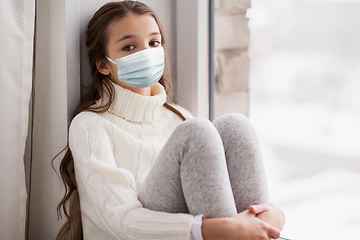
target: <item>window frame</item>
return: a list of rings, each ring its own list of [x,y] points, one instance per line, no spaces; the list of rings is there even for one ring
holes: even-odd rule
[[[209,16],[208,12],[209,6],[209,1],[203,0],[184,0],[180,1],[176,1],[176,39],[177,44],[176,48],[177,60],[177,73],[176,77],[177,81],[177,91],[178,103],[190,111],[195,116],[209,118],[209,83],[208,79],[209,75],[209,35],[208,30]]]

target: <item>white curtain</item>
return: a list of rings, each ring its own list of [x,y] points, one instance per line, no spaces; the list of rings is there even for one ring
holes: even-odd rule
[[[27,197],[25,185],[24,159],[25,143],[28,130],[29,108],[29,103],[32,85],[33,51],[35,9],[35,0],[0,0],[0,7],[0,104],[0,239],[25,239],[26,207],[26,197]]]

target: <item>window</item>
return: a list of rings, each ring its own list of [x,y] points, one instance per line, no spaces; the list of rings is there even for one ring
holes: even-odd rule
[[[292,239],[335,239],[352,239],[360,234],[360,147],[360,103],[359,99],[360,81],[360,44],[359,20],[360,1],[320,0],[315,1],[297,0],[253,0],[251,8],[248,13],[251,36],[249,53],[251,61],[250,78],[250,117],[260,137],[272,201],[286,212],[287,221],[282,236]]]

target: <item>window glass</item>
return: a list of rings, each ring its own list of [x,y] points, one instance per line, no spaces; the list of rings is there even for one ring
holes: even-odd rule
[[[251,36],[249,52],[250,60],[250,118],[259,134],[272,202],[285,211],[287,219],[282,236],[292,239],[328,239],[354,239],[360,235],[360,81],[360,0],[252,0],[252,5],[247,14]]]

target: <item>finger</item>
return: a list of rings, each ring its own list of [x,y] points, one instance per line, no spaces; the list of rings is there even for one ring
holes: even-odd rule
[[[280,237],[280,231],[274,227],[268,224],[268,235],[270,238],[277,239]]]
[[[270,206],[268,205],[263,204],[261,205],[251,205],[249,206],[249,210],[250,212],[255,214],[259,214],[263,212],[268,211]]]

